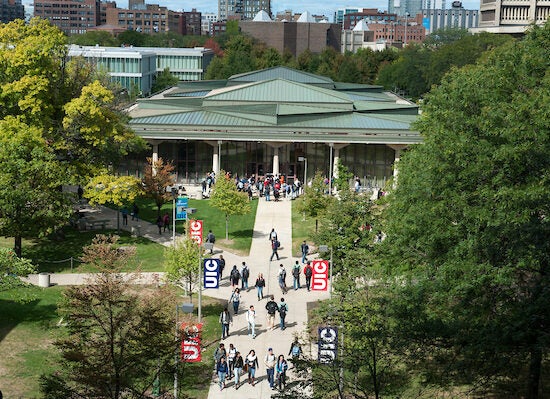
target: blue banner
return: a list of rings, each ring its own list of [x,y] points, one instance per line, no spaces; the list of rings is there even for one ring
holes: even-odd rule
[[[186,220],[187,218],[188,198],[186,197],[178,197],[176,201],[176,220]]]
[[[319,336],[318,349],[318,362],[322,364],[329,364],[333,363],[337,356],[338,340],[338,329],[335,327],[319,327],[318,332]]]
[[[211,258],[203,260],[204,280],[204,289],[215,289],[219,288],[219,259],[214,259]]]

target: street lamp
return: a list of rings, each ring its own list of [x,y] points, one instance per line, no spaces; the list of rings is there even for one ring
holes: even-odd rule
[[[299,162],[304,162],[304,178],[302,184],[302,186],[303,188],[306,183],[307,175],[307,157],[301,156],[299,156],[298,159]]]
[[[324,245],[319,245],[319,251],[322,252],[329,252],[330,250],[329,272],[329,283],[330,287],[329,288],[329,292],[330,298],[332,298],[333,278],[332,276],[333,272],[332,273],[333,267],[333,251],[332,246]]]

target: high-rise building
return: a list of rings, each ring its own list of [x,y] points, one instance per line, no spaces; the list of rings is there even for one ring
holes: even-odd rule
[[[0,0],[0,22],[7,23],[16,19],[25,19],[25,12],[24,7],[21,0]]]
[[[171,11],[164,7],[157,4],[144,4],[145,8],[140,5],[129,4],[135,8],[128,9],[112,8],[106,9],[106,19],[107,25],[116,26],[128,30],[134,30],[141,33],[152,34],[171,31],[177,33],[182,33],[182,28],[180,18],[182,13]]]
[[[231,19],[252,20],[258,12],[263,11],[267,12],[271,17],[271,0],[218,0],[218,21],[225,21]]]
[[[213,35],[213,29],[212,27],[213,23],[217,22],[218,18],[218,15],[214,13],[201,13],[201,29],[203,34],[209,35]]]
[[[479,24],[477,29],[471,29],[475,32],[484,31],[495,33],[503,33],[516,34],[523,33],[528,26],[533,23],[541,25],[545,23],[550,16],[550,3],[546,0],[518,0],[514,1],[502,0],[482,0],[480,6],[480,17]]]
[[[81,34],[86,33],[87,29],[96,26],[100,24],[100,0],[39,0],[34,2],[34,16],[49,20],[52,25],[56,26],[61,30],[68,35],[75,34]]]
[[[423,0],[388,0],[388,12],[391,14],[396,14],[401,17],[409,16],[414,18],[417,14],[421,13],[423,8],[430,8],[423,6]]]
[[[362,9],[361,11],[353,13],[348,13],[344,15],[342,26],[343,26],[343,30],[349,30],[354,28],[360,21],[365,20],[368,22],[376,22],[387,23],[396,21],[397,17],[396,14],[391,14],[374,9]]]
[[[457,28],[466,29],[478,27],[479,10],[469,10],[461,8],[456,8],[454,7],[446,10],[438,9],[426,9],[422,11],[423,23],[428,31],[431,33],[438,29]]]
[[[343,25],[344,17],[347,14],[356,13],[360,11],[360,9],[358,8],[339,8],[335,11],[334,16],[334,20],[333,22],[337,24]]]

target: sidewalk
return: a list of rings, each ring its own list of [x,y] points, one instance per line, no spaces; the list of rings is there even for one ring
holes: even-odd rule
[[[245,260],[250,269],[249,290],[243,292],[238,315],[233,317],[233,324],[230,328],[230,337],[222,341],[228,349],[231,342],[241,354],[244,359],[252,348],[258,357],[259,367],[256,371],[256,383],[254,387],[246,383],[246,375],[240,376],[243,383],[236,392],[233,380],[226,382],[226,388],[221,392],[219,388],[217,376],[215,376],[210,388],[208,399],[229,398],[241,397],[246,398],[269,398],[275,391],[270,390],[266,377],[264,358],[269,347],[273,347],[273,352],[277,357],[282,354],[287,358],[291,343],[296,335],[304,334],[307,322],[307,303],[328,298],[328,292],[309,292],[304,288],[293,291],[291,269],[298,258],[291,255],[292,237],[291,212],[291,201],[267,202],[260,197],[256,218],[250,254]],[[265,305],[267,301],[267,296],[273,294],[277,303],[284,297],[289,309],[286,319],[286,330],[280,330],[278,324],[280,318],[276,315],[276,328],[272,331],[266,331],[266,313]],[[231,287],[228,280],[229,271],[232,266],[228,261],[221,289],[206,291],[206,295],[222,299],[228,300],[231,294]],[[273,227],[276,231],[282,247],[279,251],[280,261],[268,262],[272,252],[268,236]],[[253,339],[247,335],[247,325],[245,313],[250,305],[254,305],[256,312],[256,331],[257,337]],[[278,268],[282,262],[287,272],[286,283],[290,288],[287,294],[283,295],[278,285]],[[258,301],[254,284],[259,272],[264,274],[266,281],[263,301]],[[287,383],[292,380],[292,370],[288,371]],[[309,348],[302,344],[303,353],[309,353]],[[301,274],[301,284],[305,286],[305,277]],[[208,361],[214,364],[213,358],[203,360]],[[292,367],[291,361],[288,367]]]

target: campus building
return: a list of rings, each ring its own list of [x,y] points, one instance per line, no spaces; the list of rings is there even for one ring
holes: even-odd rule
[[[165,48],[143,47],[107,47],[70,45],[69,50],[69,57],[83,57],[98,68],[108,72],[112,80],[120,83],[124,87],[135,94],[149,95],[156,75],[168,67],[171,74],[175,76],[180,80],[202,80],[206,69],[214,56],[213,50],[201,47],[191,48]]]
[[[54,26],[56,26],[67,35],[76,34],[83,34],[90,28],[100,25],[101,19],[101,13],[100,0],[39,0],[34,2],[34,16],[46,19]]]
[[[218,0],[218,21],[226,21],[232,19],[236,19],[249,20],[253,19],[256,14],[262,10],[271,15],[271,0]]]
[[[130,128],[152,145],[153,160],[159,157],[174,162],[178,183],[197,182],[209,171],[224,169],[240,176],[249,175],[263,176],[269,173],[285,175],[288,180],[310,178],[318,171],[336,174],[334,166],[340,161],[367,184],[381,186],[393,175],[395,162],[399,159],[401,151],[411,144],[421,142],[419,133],[411,129],[411,124],[418,117],[418,106],[378,86],[335,82],[328,78],[284,67],[275,67],[233,76],[223,81],[184,82],[158,95],[140,100],[129,110]],[[141,159],[141,166],[130,160],[126,166],[127,173],[138,173],[146,159]]]
[[[25,10],[21,0],[0,0],[0,23],[8,23],[16,19],[25,19]]]
[[[422,10],[422,17],[427,29],[430,33],[440,29],[448,29],[455,28],[466,29],[475,28],[478,26],[479,10],[470,10],[462,8],[453,7],[453,8],[444,10],[442,9],[426,9]],[[457,4],[461,2],[453,2]]]
[[[523,34],[531,23],[542,25],[550,18],[550,1],[546,0],[482,0],[480,6],[480,18],[478,28],[470,30],[473,32],[478,32],[485,31],[493,33]]]

